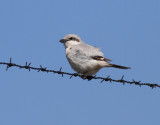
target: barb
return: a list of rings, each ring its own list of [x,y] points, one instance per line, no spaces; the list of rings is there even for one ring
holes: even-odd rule
[[[124,75],[121,77],[122,78],[117,80],[110,78],[110,76],[105,77],[107,78],[101,77],[97,77],[96,75],[94,76],[86,76],[75,73],[71,73],[65,72],[62,71],[62,67],[58,70],[60,71],[52,70],[48,70],[46,66],[44,69],[44,66],[43,68],[41,64],[39,68],[38,67],[34,67],[30,66],[31,64],[30,62],[29,65],[27,61],[23,67],[23,65],[19,65],[14,63],[12,63],[12,61],[11,57],[9,63],[4,62],[0,62],[0,65],[4,65],[8,66],[6,68],[6,72],[9,68],[13,67],[17,67],[21,69],[28,69],[29,71],[31,70],[35,70],[39,72],[42,71],[40,72],[54,73],[62,75],[63,78],[64,75],[68,75],[70,76],[70,80],[73,76],[75,77],[79,77],[83,79],[83,80],[87,80],[89,81],[93,79],[98,80],[98,79],[101,80],[101,83],[105,81],[106,82],[110,82],[110,83],[114,82],[121,83],[124,85],[126,84],[130,84],[139,85],[140,87],[143,86],[148,86],[152,88],[152,89],[157,87],[160,88],[160,85],[159,84],[147,83],[143,83],[140,81],[135,81],[133,78],[132,81],[130,81],[124,80]]]

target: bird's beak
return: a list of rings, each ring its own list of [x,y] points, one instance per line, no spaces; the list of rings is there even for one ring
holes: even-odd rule
[[[62,39],[58,42],[64,43],[68,40],[66,39]]]

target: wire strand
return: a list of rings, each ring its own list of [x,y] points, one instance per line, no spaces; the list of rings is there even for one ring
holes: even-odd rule
[[[113,82],[122,83],[123,85],[128,84],[132,84],[137,85],[141,87],[142,86],[148,86],[152,88],[152,89],[157,87],[160,88],[160,85],[159,84],[147,83],[143,83],[140,81],[135,81],[133,78],[132,81],[130,81],[124,80],[124,75],[120,78],[122,79],[115,80],[117,79],[113,79],[109,76],[105,77],[107,78],[101,77],[97,77],[96,75],[94,76],[85,76],[80,74],[74,73],[63,72],[62,70],[62,66],[59,70],[60,71],[46,69],[48,68],[46,66],[45,68],[40,65],[40,67],[35,67],[29,66],[32,64],[27,62],[26,61],[25,65],[20,65],[13,63],[12,64],[12,59],[11,57],[9,63],[5,62],[0,62],[0,65],[5,65],[7,66],[6,69],[7,70],[12,67],[18,67],[20,69],[28,69],[29,71],[31,70],[35,70],[39,72],[42,71],[40,72],[54,73],[59,74],[63,77],[65,75],[69,75],[71,80],[72,77],[79,77],[83,79],[83,80],[87,80],[89,81],[93,79],[97,80],[101,80],[101,84],[103,82],[108,82],[112,83]]]

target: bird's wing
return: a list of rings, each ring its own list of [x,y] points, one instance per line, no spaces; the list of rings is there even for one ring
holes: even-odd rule
[[[92,58],[93,59],[101,61],[113,61],[102,56],[91,56]]]
[[[84,55],[96,60],[101,61],[112,61],[109,59],[105,58],[103,54],[100,50],[100,48],[94,47],[90,45],[86,44],[82,44],[80,45],[79,45],[74,48],[75,50],[80,52],[82,56],[83,55]]]

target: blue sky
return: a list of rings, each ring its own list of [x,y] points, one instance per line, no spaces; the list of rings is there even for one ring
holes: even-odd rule
[[[101,48],[105,56],[113,61],[113,63],[132,67],[132,70],[123,70],[111,68],[105,68],[99,71],[96,75],[104,77],[109,75],[115,79],[119,79],[123,74],[126,80],[142,80],[142,82],[160,83],[159,75],[160,73],[160,60],[159,56],[160,50],[160,0],[82,0],[31,0],[0,0],[0,61],[8,62],[11,56],[13,61],[18,64],[24,65],[26,61],[31,62],[31,66],[39,67],[41,65],[50,69],[58,70],[61,66],[63,71],[74,73],[65,56],[65,50],[63,46],[59,41],[65,35],[71,33],[77,34],[87,43]],[[148,87],[142,87],[131,85],[124,85],[116,83],[101,83],[97,80],[89,81],[85,81],[79,78],[73,78],[71,79],[67,76],[61,77],[60,75],[43,73],[34,71],[20,70],[16,68],[10,68],[7,72],[4,66],[0,66],[0,124],[3,125],[54,125],[52,124],[61,125],[118,125],[136,125],[160,125],[160,88],[152,89]]]

